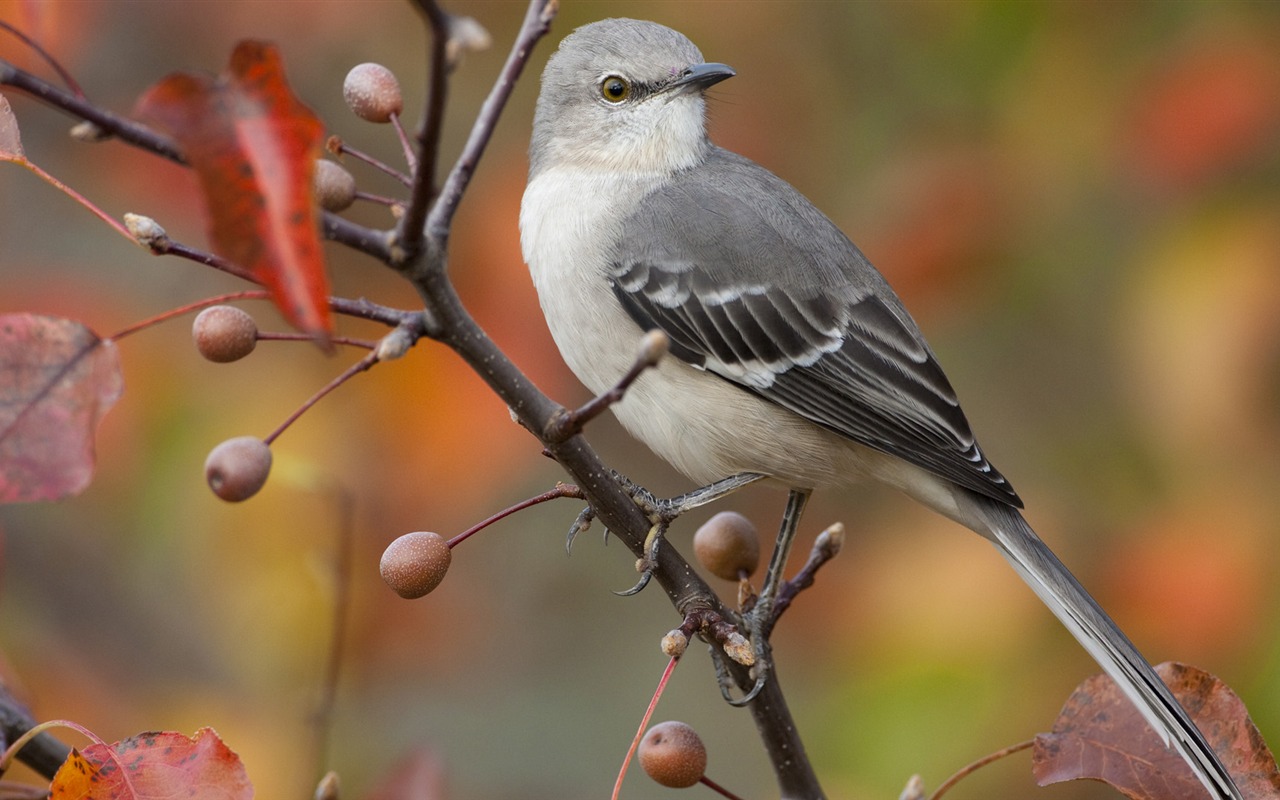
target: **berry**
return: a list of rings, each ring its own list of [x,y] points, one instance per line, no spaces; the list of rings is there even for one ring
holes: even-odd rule
[[[356,180],[346,169],[336,162],[319,158],[316,163],[313,181],[313,190],[320,207],[332,212],[340,212],[351,206],[356,197]]]
[[[638,748],[638,755],[641,766],[648,775],[659,784],[672,788],[686,788],[698,783],[703,777],[707,763],[706,749],[698,734],[686,723],[675,721],[667,721],[654,726],[647,731]]]
[[[383,553],[380,563],[380,573],[385,583],[403,598],[412,599],[422,597],[436,588],[444,578],[451,562],[451,550],[443,537],[433,532],[413,532],[401,536],[392,542]]]
[[[233,306],[219,305],[207,308],[200,312],[193,322],[192,333],[195,346],[202,356],[213,362],[224,363],[235,361],[246,356],[255,349],[258,331],[255,321],[247,312]]]
[[[272,465],[272,455],[269,445],[260,439],[250,436],[241,436],[224,441],[211,451],[205,463],[205,476],[210,487],[218,497],[229,502],[240,502],[256,494],[266,482]]]
[[[388,123],[393,115],[399,115],[403,107],[401,91],[396,76],[387,68],[377,63],[364,63],[352,68],[344,80],[343,97],[348,106],[357,116],[370,122]]]
[[[743,515],[730,511],[717,513],[696,531],[693,540],[694,553],[698,561],[713,574],[725,580],[735,581],[744,575],[750,576],[758,567],[760,556],[760,546],[755,526]]]

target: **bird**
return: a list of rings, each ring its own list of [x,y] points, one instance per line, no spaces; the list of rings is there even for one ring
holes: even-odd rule
[[[736,74],[725,64],[707,61],[687,36],[655,22],[608,18],[578,28],[563,39],[543,70],[530,139],[528,177],[519,219],[522,252],[553,339],[570,369],[591,392],[603,393],[633,365],[638,338],[654,329],[666,334],[670,354],[640,376],[611,410],[629,433],[694,482],[713,485],[732,476],[762,477],[789,490],[792,528],[810,492],[841,490],[866,480],[886,484],[987,539],[1119,686],[1167,745],[1176,748],[1213,798],[1241,798],[1232,778],[1193,722],[1138,650],[1022,517],[1023,501],[983,452],[938,360],[898,296],[856,245],[800,192],[759,164],[712,143],[706,126],[706,90]]]

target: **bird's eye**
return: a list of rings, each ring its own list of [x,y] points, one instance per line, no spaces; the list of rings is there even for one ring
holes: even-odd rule
[[[611,103],[619,103],[627,99],[631,93],[631,84],[626,79],[616,75],[611,75],[604,78],[601,84],[601,94],[604,99]]]

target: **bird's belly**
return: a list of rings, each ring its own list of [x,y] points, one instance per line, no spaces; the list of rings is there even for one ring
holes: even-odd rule
[[[726,380],[668,356],[656,368],[646,371],[612,410],[628,431],[691,479],[704,484],[742,471],[767,474],[793,488],[818,488],[849,483],[883,456],[810,422]],[[608,274],[609,251],[605,243],[617,240],[613,221],[624,218],[628,209],[589,200],[611,195],[598,190],[590,174],[542,174],[528,185],[521,211],[522,247],[551,333],[567,365],[589,390],[599,394],[608,389],[630,368],[638,352],[643,332],[615,298]]]

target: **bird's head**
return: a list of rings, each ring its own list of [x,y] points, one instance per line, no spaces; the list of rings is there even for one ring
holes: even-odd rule
[[[530,149],[531,173],[553,166],[644,173],[668,173],[698,164],[707,149],[704,93],[707,88],[735,74],[727,65],[705,62],[698,48],[681,33],[655,23],[628,19],[608,19],[580,27],[563,40],[544,68]]]

